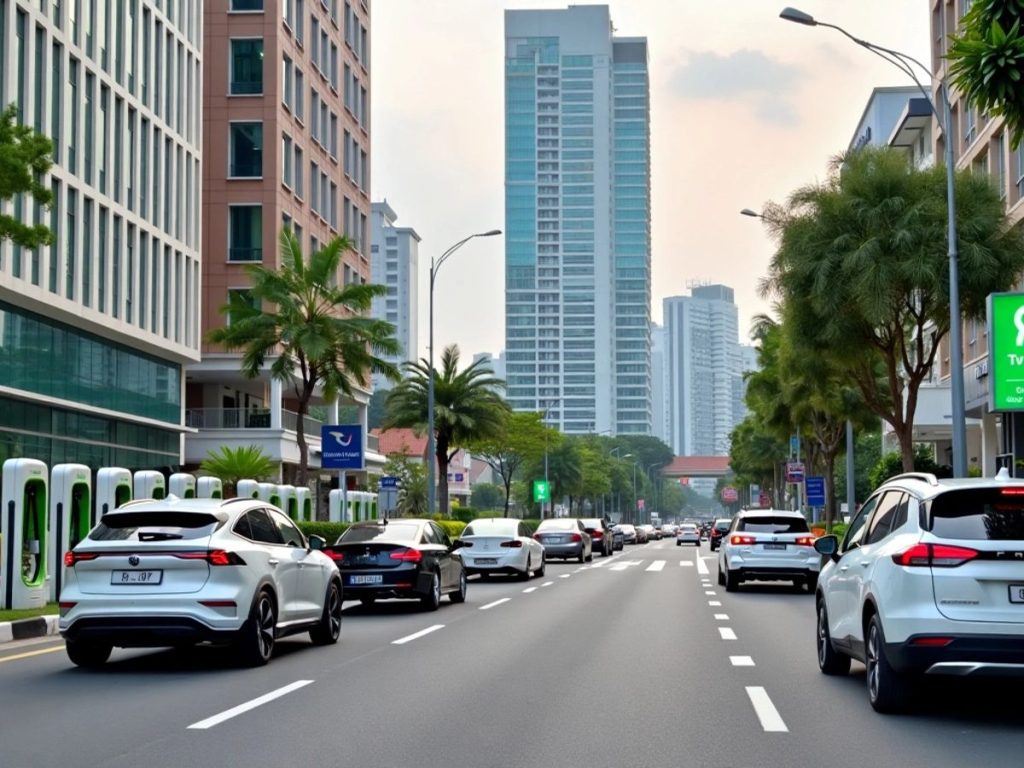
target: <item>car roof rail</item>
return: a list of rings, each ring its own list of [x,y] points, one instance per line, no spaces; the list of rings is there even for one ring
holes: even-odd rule
[[[884,482],[889,482],[895,480],[920,480],[926,482],[932,486],[939,486],[938,479],[935,474],[926,472],[915,471],[913,472],[906,472],[889,478]]]
[[[222,500],[220,506],[223,507],[228,505],[234,503],[242,501],[259,501],[252,497],[244,496],[237,496]]]

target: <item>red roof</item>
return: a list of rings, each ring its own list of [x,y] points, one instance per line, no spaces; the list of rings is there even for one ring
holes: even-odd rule
[[[385,456],[396,454],[413,457],[422,458],[426,454],[427,439],[425,435],[418,435],[413,429],[405,428],[396,428],[384,430],[371,430],[371,434],[376,434],[379,440],[378,453]]]
[[[707,476],[718,475],[727,475],[730,471],[730,456],[676,456],[671,463],[662,470],[663,475],[676,476],[701,475]]]

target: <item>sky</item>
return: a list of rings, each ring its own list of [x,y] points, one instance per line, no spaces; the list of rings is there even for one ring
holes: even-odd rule
[[[773,243],[759,220],[738,215],[742,208],[761,210],[767,201],[782,202],[798,187],[827,178],[830,159],[847,148],[874,87],[911,85],[904,73],[830,29],[797,25],[777,18],[786,0],[609,0],[617,36],[647,36],[650,61],[652,224],[652,319],[661,322],[663,298],[688,294],[692,284],[723,283],[735,289],[741,342],[748,343],[752,316],[772,310],[757,290],[773,252]],[[420,357],[427,355],[427,287],[430,259],[471,233],[504,228],[503,65],[505,9],[566,8],[569,2],[502,0],[374,0],[372,7],[371,188],[374,202],[385,198],[397,214],[397,225],[414,228],[420,236]],[[438,274],[435,291],[435,350],[456,342],[467,361],[478,352],[498,353],[504,347],[504,239],[494,237],[473,239],[447,261]],[[919,0],[797,0],[796,7],[867,40],[930,62],[929,3]]]

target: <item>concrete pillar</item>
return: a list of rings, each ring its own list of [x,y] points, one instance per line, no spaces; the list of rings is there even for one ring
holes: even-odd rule
[[[339,412],[339,399],[336,399],[328,405],[328,423],[334,425],[338,424]]]
[[[270,391],[270,428],[280,430],[282,427],[282,411],[283,389],[282,384],[277,378],[271,378]]]

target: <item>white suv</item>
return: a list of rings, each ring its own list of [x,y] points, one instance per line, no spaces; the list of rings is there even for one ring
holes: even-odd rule
[[[791,580],[795,586],[806,585],[809,592],[813,593],[818,580],[821,558],[814,549],[814,538],[803,515],[795,510],[741,510],[732,520],[730,529],[722,537],[719,549],[718,580],[729,591],[735,591],[742,582],[748,580],[772,581]]]
[[[822,570],[817,590],[817,653],[820,670],[827,675],[846,675],[853,657],[865,663],[869,701],[877,712],[897,712],[910,704],[916,675],[1024,675],[1024,482],[1011,480],[1004,469],[993,479],[939,479],[928,473],[909,473],[892,478],[877,489],[852,520],[842,542],[829,535],[818,540],[814,547],[829,558]]]
[[[280,509],[254,499],[169,499],[131,502],[103,516],[99,524],[65,556],[66,578],[59,599],[59,626],[70,660],[81,666],[103,665],[114,647],[182,646],[207,641],[233,644],[244,662],[255,667],[269,661],[277,637],[308,631],[316,644],[335,644],[341,631],[342,589],[338,568],[320,549],[325,542],[317,536],[310,542]]]

